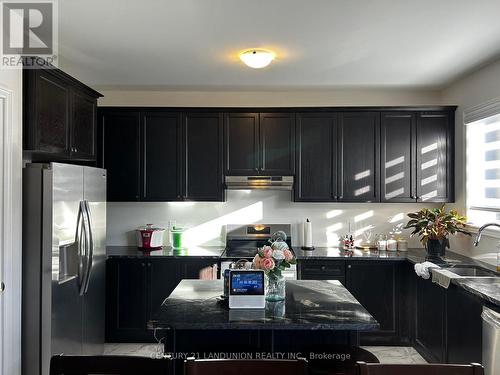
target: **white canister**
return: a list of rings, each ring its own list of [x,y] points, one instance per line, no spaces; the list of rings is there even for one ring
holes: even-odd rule
[[[408,241],[404,239],[399,239],[397,242],[397,247],[398,251],[407,251],[408,249]]]
[[[391,238],[387,240],[387,251],[397,251],[398,247],[397,246],[397,241],[393,238]]]

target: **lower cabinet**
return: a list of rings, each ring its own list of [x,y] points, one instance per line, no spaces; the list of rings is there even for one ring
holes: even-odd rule
[[[445,359],[445,333],[444,329],[445,307],[445,289],[435,284],[430,280],[425,280],[417,277],[415,289],[415,318],[414,339],[416,348],[424,357],[427,361],[435,363],[443,363]]]
[[[463,364],[476,363],[482,363],[482,321],[481,317],[482,309],[482,303],[480,299],[455,285],[451,285],[446,293],[446,363],[453,363]]]
[[[355,261],[347,262],[346,271],[346,287],[353,295],[380,324],[380,329],[372,332],[366,332],[361,334],[361,344],[367,345],[374,344],[396,345],[401,343],[402,339],[400,331],[400,310],[401,306],[400,301],[400,271],[402,264],[401,262],[379,261]]]
[[[153,333],[147,329],[147,322],[152,318],[163,301],[175,288],[183,278],[197,279],[201,269],[216,264],[218,260],[189,258],[182,259],[176,258],[108,258],[107,264],[106,319],[106,342],[154,342]]]
[[[298,270],[299,278],[305,280],[339,280],[380,324],[380,329],[373,332],[361,333],[361,343],[366,345],[373,344],[396,345],[408,342],[408,338],[402,336],[400,329],[400,310],[401,306],[399,302],[400,294],[400,278],[404,262],[398,262],[370,260],[365,261],[313,260],[299,261]]]

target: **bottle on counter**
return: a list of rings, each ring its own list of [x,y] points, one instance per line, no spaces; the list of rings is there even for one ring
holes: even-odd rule
[[[395,236],[391,236],[387,241],[386,243],[386,247],[387,251],[397,251],[397,240],[393,237]]]
[[[387,236],[384,234],[380,234],[377,236],[377,240],[376,244],[377,246],[377,250],[382,251],[386,251],[387,249]]]

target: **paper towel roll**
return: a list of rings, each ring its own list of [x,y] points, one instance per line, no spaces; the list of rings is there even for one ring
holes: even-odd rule
[[[311,223],[308,218],[305,223],[304,221],[303,228],[303,249],[310,250],[314,249],[312,235],[312,223]]]

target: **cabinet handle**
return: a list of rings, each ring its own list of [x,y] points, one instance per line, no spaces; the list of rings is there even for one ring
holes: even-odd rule
[[[141,263],[141,266],[144,267],[145,267],[145,263]]]
[[[319,268],[323,271],[327,270],[326,269],[326,268],[324,265]]]
[[[147,266],[150,267],[151,267],[151,263],[147,263]]]
[[[348,269],[351,269],[352,266],[350,265],[348,265]]]

